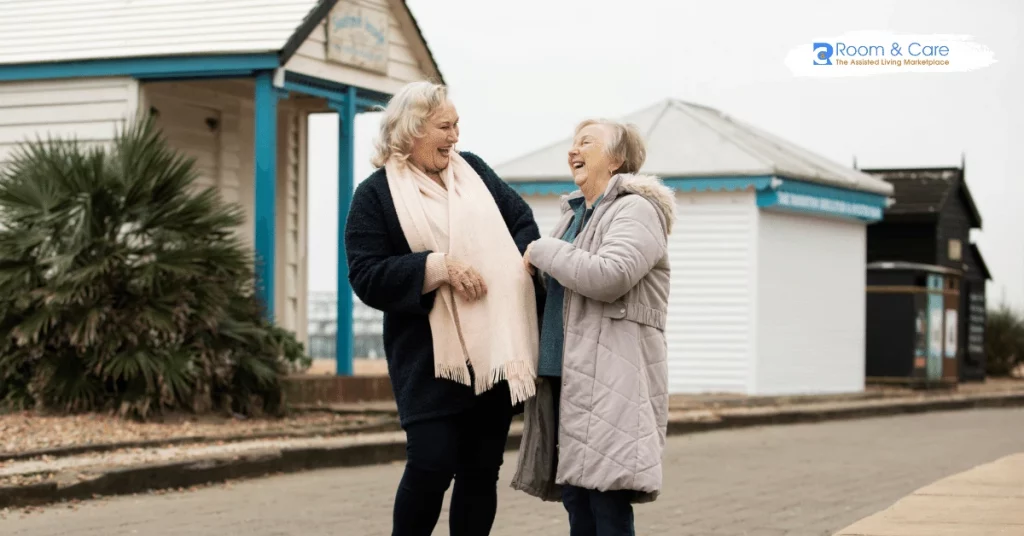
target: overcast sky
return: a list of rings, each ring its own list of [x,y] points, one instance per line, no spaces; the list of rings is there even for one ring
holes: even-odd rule
[[[577,121],[590,116],[619,117],[670,97],[708,105],[848,166],[855,155],[859,167],[957,166],[966,152],[967,181],[983,218],[984,231],[973,234],[994,276],[988,293],[992,305],[1004,299],[1024,309],[1024,216],[1019,212],[1024,191],[1021,157],[1024,147],[1023,3],[1010,0],[784,1],[528,0],[505,2],[473,0],[408,0],[461,114],[461,149],[474,151],[494,166],[569,135]],[[898,34],[964,34],[995,52],[996,63],[981,70],[960,73],[894,74],[849,78],[797,78],[783,64],[789,49],[822,38],[857,31],[877,31]],[[324,115],[311,118],[309,289],[335,290],[337,129],[335,116]],[[357,120],[357,181],[372,172],[368,159],[380,115],[366,113]]]

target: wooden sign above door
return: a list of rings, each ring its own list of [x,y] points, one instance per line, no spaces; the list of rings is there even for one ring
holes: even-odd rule
[[[389,49],[389,18],[387,13],[360,5],[350,0],[340,0],[333,9],[327,21],[327,59],[331,61],[387,75]]]

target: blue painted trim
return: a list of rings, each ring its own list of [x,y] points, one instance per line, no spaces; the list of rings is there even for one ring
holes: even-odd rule
[[[791,180],[784,180],[778,188],[758,191],[756,195],[758,207],[770,210],[815,214],[824,216],[868,222],[880,221],[884,216],[887,200],[887,196]]]
[[[373,111],[372,109],[379,105],[368,102],[358,97],[356,99],[356,114]],[[328,101],[328,107],[339,113],[345,113],[348,107],[347,99],[340,102]]]
[[[193,71],[187,72],[163,74],[164,75],[135,75],[135,78],[149,82],[176,81],[202,79],[204,80],[225,79],[250,78],[254,76],[254,71],[250,70],[228,70],[224,71],[214,71],[199,73]]]
[[[754,176],[752,177],[669,177],[661,179],[666,185],[678,191],[687,192],[714,191],[738,191],[750,189],[758,190],[770,187],[773,176]],[[564,195],[574,191],[578,188],[570,181],[537,181],[533,182],[515,182],[510,184],[520,195]]]
[[[345,99],[346,93],[341,91],[334,91],[286,79],[283,89],[290,92],[295,92],[325,99],[329,101],[329,103],[341,105]]]
[[[339,112],[338,204],[337,230],[338,234],[337,286],[336,375],[349,376],[353,374],[354,334],[353,329],[353,291],[350,284],[347,257],[344,240],[345,230],[354,191],[355,139],[354,123],[357,112],[357,99],[356,88],[349,86],[345,96],[345,106]]]
[[[267,318],[273,321],[275,305],[275,261],[277,141],[277,108],[279,95],[273,85],[273,71],[260,71],[256,78],[254,108],[254,166],[255,174],[254,185],[255,239],[256,267],[258,295],[264,305]]]
[[[818,214],[831,217],[848,218],[868,222],[882,220],[888,199],[883,195],[828,186],[802,181],[771,176],[753,176],[749,177],[665,177],[662,181],[672,189],[683,192],[756,191],[757,206],[766,209]],[[521,195],[564,195],[574,191],[578,188],[570,181],[511,182],[512,187]]]
[[[573,182],[565,181],[538,181],[536,182],[513,182],[508,184],[520,195],[566,195],[578,189]]]
[[[344,113],[350,99],[355,100],[357,113],[367,111],[376,106],[385,106],[390,97],[371,91],[313,77],[290,72],[286,72],[285,77],[284,90],[308,95],[325,99],[330,107],[340,113]]]
[[[250,76],[257,71],[277,68],[279,64],[277,54],[244,54],[236,55],[181,56],[169,57],[132,58],[8,65],[0,65],[0,81],[12,81],[111,76],[130,76],[138,79],[183,78],[202,78],[214,76],[222,77],[229,73],[238,76]]]
[[[778,190],[781,191],[807,195],[828,196],[840,196],[844,200],[881,206],[885,206],[886,195],[853,190],[784,178]]]

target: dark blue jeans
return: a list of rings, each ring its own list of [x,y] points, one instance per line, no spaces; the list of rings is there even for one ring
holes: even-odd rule
[[[633,493],[627,490],[598,491],[569,486],[564,486],[562,492],[563,504],[569,515],[570,529],[570,536],[635,536],[633,508],[630,499]]]
[[[631,499],[635,493],[630,490],[621,490],[599,491],[570,486],[562,486],[562,502],[569,516],[570,536],[635,536],[634,516]],[[561,378],[551,378],[555,408],[554,413],[556,422],[558,422]]]

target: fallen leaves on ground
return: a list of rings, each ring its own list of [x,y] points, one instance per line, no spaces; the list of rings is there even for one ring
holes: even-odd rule
[[[303,413],[281,418],[247,419],[243,420],[216,416],[171,416],[160,422],[139,422],[101,414],[90,414],[67,416],[43,415],[32,411],[0,414],[0,455],[55,448],[189,437],[245,437],[270,433],[283,433],[311,428],[355,425],[365,422],[367,417],[359,415],[345,415],[323,412]]]

